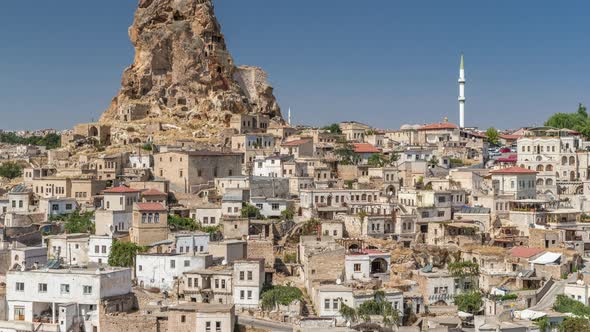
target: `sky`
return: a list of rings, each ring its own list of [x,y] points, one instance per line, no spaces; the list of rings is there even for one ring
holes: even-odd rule
[[[574,112],[579,102],[590,103],[590,44],[588,40],[590,2],[581,0],[564,2],[540,0],[456,1],[326,0],[271,1],[267,0],[214,0],[216,12],[229,49],[236,63],[259,66],[266,70],[284,114],[291,108],[295,124],[322,125],[340,121],[355,120],[381,128],[397,128],[404,123],[417,124],[439,122],[446,116],[453,122],[458,123],[458,73],[460,52],[465,53],[466,85],[466,126],[510,128],[542,124],[553,112]],[[122,72],[133,61],[133,49],[127,34],[138,1],[134,0],[82,1],[78,0],[30,1],[0,1],[0,129],[70,128],[76,123],[96,121],[118,91]]]

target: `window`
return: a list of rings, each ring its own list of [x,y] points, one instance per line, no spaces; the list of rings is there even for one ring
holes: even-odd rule
[[[59,205],[57,204],[52,204],[52,211],[59,211]]]
[[[47,291],[47,284],[45,283],[39,283],[38,286],[38,292],[41,293],[46,293]]]
[[[279,210],[279,204],[277,203],[272,203],[272,210],[276,211]]]
[[[250,300],[252,299],[252,292],[253,291],[249,290],[247,292],[247,299]]]
[[[184,263],[184,267],[190,267],[190,260],[185,260]]]
[[[154,217],[154,221],[155,223],[159,223],[160,219],[159,217],[160,217],[159,213],[155,213]]]
[[[253,271],[247,271],[247,280],[251,280],[253,279],[252,272]]]
[[[240,271],[239,274],[239,280],[242,280],[243,282],[244,278],[244,271]]]
[[[210,332],[211,330],[211,322],[206,322],[205,325],[206,328],[205,329],[206,332]]]
[[[99,245],[95,245],[95,253],[99,253],[100,251],[100,246]]]
[[[16,291],[19,292],[23,292],[24,290],[24,283],[22,282],[16,282]]]
[[[101,248],[101,252],[104,254],[108,253],[107,252],[107,246],[105,245],[104,244]]]
[[[245,292],[246,291],[242,290],[240,292],[240,299],[242,299],[242,301],[245,297]]]
[[[170,268],[174,269],[175,267],[175,260],[171,260],[170,263]]]
[[[221,281],[221,288],[224,289],[226,288],[226,282],[223,278]]]
[[[332,303],[332,307],[334,310],[338,310],[339,305],[339,301],[336,299],[334,299]]]
[[[208,224],[209,222],[209,217],[203,217],[203,224]]]
[[[185,323],[186,321],[186,316],[185,315],[181,315],[181,323]]]
[[[444,217],[445,216],[445,212],[443,211],[438,211],[437,215],[439,216],[437,217]]]
[[[324,309],[330,309],[330,299],[325,299],[324,302]]]
[[[68,284],[61,284],[60,286],[60,290],[61,294],[69,294],[70,292],[70,285]]]
[[[215,279],[215,287],[216,289],[219,288],[219,279]]]
[[[91,295],[92,293],[92,286],[85,285],[84,287],[83,285],[83,294],[86,295]]]
[[[361,264],[357,263],[355,264],[354,265],[354,272],[360,272],[361,270]]]
[[[188,277],[190,278],[187,278],[187,281],[188,287],[192,287],[192,278]]]
[[[142,265],[138,265],[138,270],[141,271],[142,271]]]
[[[216,327],[216,332],[220,332],[221,330],[221,323],[220,321],[216,321],[215,323]]]

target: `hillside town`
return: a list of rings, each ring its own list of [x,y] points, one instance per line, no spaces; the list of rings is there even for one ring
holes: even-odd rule
[[[544,126],[499,129],[470,127],[470,113],[466,108],[466,67],[463,55],[457,58],[458,112],[442,119],[425,120],[387,130],[352,120],[312,127],[288,108],[284,118],[262,68],[233,65],[209,0],[141,0],[129,35],[138,53],[144,53],[124,74],[121,90],[99,122],[80,123],[67,130],[0,131],[0,332],[97,332],[102,331],[183,332],[284,331],[517,332],[590,331],[590,137],[585,133],[549,122]],[[582,103],[576,115],[589,117]],[[187,35],[199,41],[188,47]]]

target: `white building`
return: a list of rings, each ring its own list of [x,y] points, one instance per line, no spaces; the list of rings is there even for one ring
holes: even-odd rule
[[[260,295],[265,280],[264,259],[245,259],[234,261],[234,270],[233,281],[234,285],[233,294],[233,301],[237,308],[258,308],[259,305]]]
[[[277,218],[281,217],[281,212],[287,210],[288,206],[288,202],[286,199],[280,198],[253,197],[251,199],[251,204],[257,207],[260,211],[261,215],[267,218]]]
[[[19,270],[23,268],[23,265],[26,269],[30,269],[36,266],[41,266],[46,264],[47,260],[47,247],[22,247],[20,248],[15,248],[11,249],[11,259],[10,268],[13,269]]]
[[[142,254],[136,256],[136,278],[140,286],[146,288],[157,288],[163,291],[175,291],[177,288],[177,282],[185,272],[198,269],[203,269],[211,265],[212,260],[212,256],[207,254],[186,255],[176,254]]]
[[[175,237],[176,241],[175,242],[176,253],[184,254],[203,253],[207,253],[209,250],[209,241],[210,235],[207,233],[197,231],[197,232],[188,233],[184,234],[176,234]]]
[[[48,235],[43,238],[43,246],[47,248],[48,257],[51,259],[55,259],[66,265],[84,265],[88,264],[88,255],[89,251],[88,249],[89,235],[85,233],[80,233],[78,234],[70,234]]]
[[[69,331],[74,319],[84,322],[89,317],[98,317],[89,313],[96,311],[101,300],[109,297],[125,295],[131,293],[131,270],[127,268],[110,268],[102,270],[91,268],[71,269],[49,269],[18,271],[9,271],[6,276],[6,296],[8,321],[32,322],[43,317],[50,322],[42,324],[43,330],[62,331]],[[7,331],[3,327],[4,322],[0,322],[0,330]],[[92,325],[98,327],[98,321],[93,321]],[[56,329],[50,329],[53,325]]]
[[[376,278],[387,280],[389,280],[390,268],[389,270],[390,262],[390,254],[379,250],[367,249],[361,251],[348,253],[345,257],[345,276],[346,280],[370,280]]]
[[[589,285],[582,281],[583,280],[579,280],[575,283],[569,283],[565,285],[564,294],[565,295],[570,298],[578,301],[587,306],[590,304],[590,298]]]
[[[131,168],[138,169],[143,169],[152,168],[153,166],[153,159],[152,155],[147,154],[145,155],[130,155],[129,158],[129,164]]]
[[[78,207],[77,201],[73,198],[43,198],[39,200],[39,210],[45,214],[48,219],[52,216],[56,216],[73,213]]]
[[[102,264],[108,264],[108,260],[113,242],[113,238],[111,236],[103,235],[92,235],[89,237],[88,254],[88,260],[95,263]]]
[[[264,157],[258,155],[254,161],[253,170],[253,176],[272,177],[286,177],[287,173],[285,171],[285,163],[293,159],[292,157],[287,155],[276,155],[272,156]]]
[[[536,199],[536,176],[537,172],[529,169],[518,167],[511,167],[495,170],[490,172],[492,176],[492,184],[494,189],[494,193],[498,195],[513,195],[515,199],[519,200],[524,199]]]
[[[199,206],[192,208],[190,212],[191,218],[202,224],[204,226],[215,226],[220,223],[222,214],[222,210],[220,205],[208,205],[204,206]]]

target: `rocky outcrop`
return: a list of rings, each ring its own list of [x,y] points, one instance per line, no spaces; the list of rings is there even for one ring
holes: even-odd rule
[[[111,143],[116,144],[144,141],[149,132],[150,139],[183,138],[187,137],[209,139],[229,124],[232,114],[241,113],[263,113],[282,121],[280,110],[273,94],[273,89],[266,83],[266,75],[261,69],[253,67],[236,67],[227,49],[220,25],[215,16],[212,0],[140,0],[133,24],[129,30],[130,39],[135,48],[134,63],[123,72],[121,89],[101,118],[101,122],[111,125]],[[161,131],[152,131],[156,122]]]

